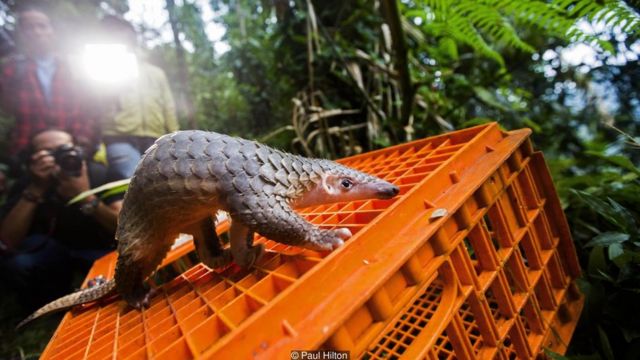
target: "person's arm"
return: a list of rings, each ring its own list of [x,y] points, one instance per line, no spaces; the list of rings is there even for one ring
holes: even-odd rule
[[[15,204],[6,214],[3,218],[0,224],[0,238],[9,250],[14,250],[20,245],[26,236],[32,224],[35,212],[45,193],[51,184],[51,178],[55,165],[53,157],[46,151],[42,151],[33,155],[31,165],[30,163],[31,182],[18,194],[19,198]]]
[[[29,185],[22,193],[21,197],[3,219],[0,228],[0,238],[9,250],[14,250],[20,245],[26,236],[31,226],[35,212],[44,193]]]
[[[94,217],[99,224],[109,231],[115,232],[117,225],[117,218],[122,205],[121,200],[106,204],[93,194],[83,200],[79,205],[82,209],[83,205],[94,203],[95,206],[88,206],[86,215]],[[64,199],[70,199],[85,191],[90,190],[90,183],[86,164],[83,164],[80,176],[76,177],[60,174],[58,177],[58,182],[57,193]]]
[[[114,233],[116,231],[118,215],[122,207],[123,200],[115,201],[107,204],[94,195],[92,195],[84,200],[80,206],[87,204],[92,204],[95,200],[96,204],[88,215],[93,216],[99,224],[107,230]]]

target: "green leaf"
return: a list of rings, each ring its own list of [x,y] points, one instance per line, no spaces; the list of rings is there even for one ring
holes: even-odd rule
[[[616,218],[620,221],[624,229],[637,230],[635,226],[635,220],[632,214],[623,206],[611,198],[607,198],[612,210],[616,214]]]
[[[465,128],[466,127],[470,127],[478,125],[490,123],[496,121],[493,119],[491,119],[479,117],[475,117],[465,121],[461,124],[461,127]]]
[[[626,341],[629,343],[634,340],[640,338],[640,329],[636,329],[636,328],[624,326],[620,326],[620,329]]]
[[[75,197],[70,200],[66,205],[71,205],[84,199],[91,195],[92,195],[108,190],[120,187],[124,185],[128,185],[131,179],[124,179],[105,184],[95,188],[81,193]]]
[[[589,150],[584,152],[587,154],[592,155],[607,161],[611,163],[619,166],[636,174],[640,175],[640,169],[633,164],[630,159],[624,156],[620,155],[605,155],[601,153],[596,151]]]
[[[596,227],[589,223],[584,221],[581,219],[577,219],[576,222],[576,224],[578,224],[586,229],[587,229],[596,234],[600,234],[600,230]],[[584,246],[587,247],[587,245]]]
[[[101,194],[100,197],[101,199],[105,199],[113,195],[124,193],[128,189],[129,185],[130,184],[125,184],[118,186],[111,189]]]
[[[492,92],[483,87],[475,86],[473,89],[477,97],[488,105],[504,111],[511,111],[511,109],[502,104],[495,96]]]
[[[606,232],[600,234],[596,236],[590,241],[584,245],[585,247],[600,246],[609,246],[615,244],[620,244],[630,239],[630,234],[615,232]]]
[[[599,279],[607,281],[611,283],[616,283],[616,281],[612,276],[605,272],[599,269],[598,268],[597,273],[594,277]]]
[[[573,189],[569,190],[579,198],[583,202],[594,211],[603,216],[606,220],[615,225],[625,232],[630,232],[630,227],[634,221],[633,218],[627,210],[623,206],[611,199],[610,198],[608,203],[593,195],[587,192]]]
[[[621,270],[618,274],[618,282],[624,281],[628,275],[628,264],[631,262],[637,262],[638,257],[638,253],[624,249],[623,249],[621,254],[613,258],[611,256],[613,251],[619,251],[617,250],[612,250],[609,247],[609,254],[610,258],[615,265]],[[622,245],[616,244],[618,245],[611,245],[615,247],[620,246],[622,249]]]
[[[570,360],[569,358],[562,355],[551,350],[547,348],[544,349],[545,355],[554,360]]]
[[[598,333],[599,335],[601,348],[607,360],[613,360],[615,359],[612,348],[606,333],[602,328],[601,326],[598,326]]]
[[[610,260],[613,260],[619,257],[624,254],[624,250],[621,244],[617,243],[613,244],[611,244],[608,248],[608,256]]]
[[[543,131],[541,126],[531,119],[527,117],[526,116],[523,120],[523,124],[526,126],[530,127],[534,132],[535,133],[540,133]]]
[[[458,60],[459,56],[456,42],[450,37],[444,37],[438,41],[438,49],[450,59],[456,61]]]
[[[599,246],[595,246],[589,254],[588,269],[589,274],[594,275],[598,274],[600,272],[607,272],[606,257],[605,259],[603,248]]]

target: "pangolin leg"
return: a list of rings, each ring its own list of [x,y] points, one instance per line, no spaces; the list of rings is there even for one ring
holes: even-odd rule
[[[248,227],[245,226],[238,221],[232,219],[230,234],[231,252],[236,263],[242,267],[249,268],[255,264],[261,257],[264,251],[264,246],[261,244],[254,246],[253,243],[253,234]]]
[[[229,264],[232,260],[230,250],[224,250],[215,230],[215,220],[210,216],[198,223],[199,228],[194,235],[194,240],[196,251],[201,262],[213,269],[223,267]]]
[[[116,272],[116,279],[118,291],[121,293],[123,298],[130,306],[139,310],[149,306],[149,301],[153,294],[148,284],[144,281],[145,277],[142,275],[142,271],[133,266],[127,268],[126,280],[121,280],[126,277],[119,277]]]
[[[244,224],[248,224],[256,232],[272,240],[285,244],[298,246],[318,251],[331,251],[343,245],[345,241],[352,235],[348,228],[330,229],[322,229],[310,223],[296,213],[283,198],[271,199],[264,197],[258,197],[251,205],[251,210],[246,209],[242,199],[231,198],[232,202],[236,207],[231,209],[232,217],[238,219]]]

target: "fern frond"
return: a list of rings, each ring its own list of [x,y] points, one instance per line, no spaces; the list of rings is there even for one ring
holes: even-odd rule
[[[537,29],[543,29],[548,33],[571,42],[584,42],[613,52],[613,46],[607,41],[600,39],[595,35],[585,33],[577,25],[582,18],[592,22],[604,23],[609,28],[618,27],[630,34],[640,33],[640,16],[620,0],[607,0],[600,2],[589,0],[468,0],[415,0],[417,8],[423,7],[423,29],[438,36],[451,36],[459,43],[469,45],[476,51],[503,64],[502,56],[491,45],[511,47],[524,51],[533,52],[533,48],[519,37],[514,25]],[[412,15],[417,15],[420,11],[412,11]]]
[[[602,22],[609,28],[611,28],[619,26],[623,32],[635,34],[640,33],[640,15],[627,6],[624,2],[618,1],[607,1],[603,9],[599,13],[593,14],[590,20],[597,22]]]
[[[468,45],[478,52],[489,58],[493,59],[502,65],[504,65],[504,61],[501,55],[488,44],[473,25],[466,19],[464,17],[452,15],[445,24],[446,32],[460,43],[466,44]]]
[[[535,50],[520,38],[508,19],[499,12],[497,8],[480,3],[472,2],[461,2],[457,9],[456,13],[464,14],[472,24],[482,32],[495,39],[496,43],[509,47],[513,47],[526,52],[534,52]]]
[[[584,42],[602,48],[606,50],[613,51],[612,45],[608,42],[601,39],[594,35],[586,33],[577,27],[578,21],[582,19],[589,19],[604,9],[604,6],[590,0],[558,0],[547,3],[539,0],[519,1],[496,0],[493,5],[502,9],[507,14],[515,19],[518,24],[534,28],[542,28],[550,34],[567,40],[571,42]],[[618,18],[619,14],[614,16]]]

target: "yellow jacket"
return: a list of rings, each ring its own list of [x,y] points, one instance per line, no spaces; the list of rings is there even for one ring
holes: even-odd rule
[[[166,77],[162,69],[145,62],[138,62],[138,76],[134,82],[118,93],[114,111],[107,115],[103,122],[102,133],[106,136],[124,136],[122,135],[157,137],[170,132],[177,131],[179,128],[175,113],[175,103]]]

